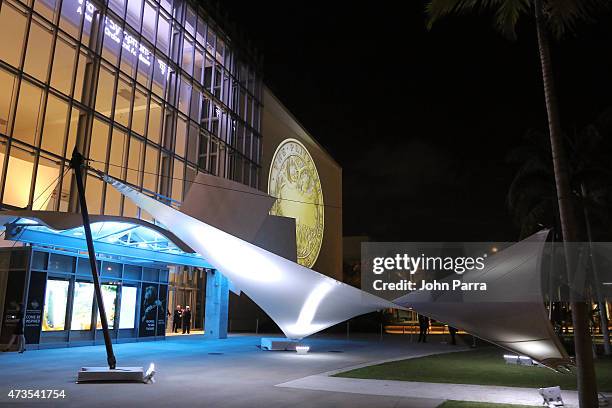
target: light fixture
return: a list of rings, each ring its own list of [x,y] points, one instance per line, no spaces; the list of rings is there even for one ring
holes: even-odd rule
[[[558,407],[565,406],[561,396],[561,390],[559,386],[555,386],[553,387],[539,388],[539,392],[543,399],[543,405],[550,407]]]
[[[297,353],[298,354],[303,355],[307,354],[310,348],[308,347],[310,346],[300,345],[298,346],[296,346],[295,349]]]
[[[537,363],[531,358],[527,356],[511,355],[503,355],[504,359],[508,364],[523,365],[527,365],[531,366],[533,365],[537,365]]]
[[[143,382],[146,383],[155,383],[154,375],[156,374],[154,363],[151,363],[144,376],[143,377]]]

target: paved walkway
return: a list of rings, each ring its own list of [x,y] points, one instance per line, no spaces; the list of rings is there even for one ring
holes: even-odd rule
[[[444,401],[440,398],[430,398],[357,394],[344,392],[278,387],[274,385],[332,370],[339,370],[401,356],[405,358],[452,351],[454,347],[442,344],[411,344],[402,336],[392,336],[380,342],[378,336],[362,338],[322,337],[308,338],[305,342],[311,346],[311,352],[304,356],[289,352],[272,352],[259,349],[260,336],[233,336],[226,340],[209,340],[200,335],[173,336],[164,341],[118,344],[114,345],[119,366],[145,366],[155,361],[157,372],[155,384],[75,384],[76,371],[82,366],[99,366],[105,364],[104,345],[28,351],[24,354],[0,353],[0,407],[17,405],[24,407],[37,406],[102,408],[115,407],[188,407],[311,408],[339,407],[362,408],[435,408]],[[10,389],[64,389],[67,397],[62,400],[11,400],[8,396]]]

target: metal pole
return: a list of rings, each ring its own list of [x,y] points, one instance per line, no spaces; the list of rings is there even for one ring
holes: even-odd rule
[[[82,175],[83,163],[84,165],[83,157],[75,147],[70,164],[70,166],[74,171],[83,223],[84,230],[87,244],[95,292],[104,338],[106,348],[108,365],[110,369],[116,369],[116,359],[114,354],[108,327],[107,317],[105,311],[99,278],[95,253],[91,231],[89,217],[85,197]]]

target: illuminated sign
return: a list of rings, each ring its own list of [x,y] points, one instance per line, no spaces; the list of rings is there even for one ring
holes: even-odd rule
[[[294,139],[286,139],[279,145],[274,154],[270,168],[268,184],[268,194],[277,198],[270,212],[273,215],[296,218],[296,226],[297,259],[299,264],[308,267],[312,267],[317,259],[322,245],[324,228],[324,208],[323,197],[320,179],[314,162],[310,154],[303,144]]]
[[[133,36],[124,30],[110,17],[106,16],[104,22],[104,34],[118,44],[121,44],[121,47],[139,59],[145,66],[150,66],[152,62],[152,53],[147,47],[142,44]],[[94,13],[96,10],[95,6],[90,2],[85,0],[78,0],[77,14],[83,14],[83,9],[85,10],[84,15],[87,22],[92,22]],[[157,60],[159,69],[162,75],[169,74],[171,70],[163,61]],[[83,8],[83,2],[85,2],[85,7]]]

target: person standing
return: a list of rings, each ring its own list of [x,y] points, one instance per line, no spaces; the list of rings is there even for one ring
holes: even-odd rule
[[[191,317],[191,313],[190,306],[186,306],[185,310],[183,312],[182,316],[183,330],[183,334],[188,333],[186,334],[190,334]]]
[[[25,346],[26,342],[24,334],[24,305],[19,303],[16,317],[17,321],[13,333],[9,342],[5,350],[5,352],[9,351],[15,341],[17,341],[18,345],[18,352],[21,353],[25,352]]]
[[[182,315],[181,312],[181,305],[177,305],[175,310],[173,314],[173,333],[178,333],[178,331],[181,326]]]
[[[430,321],[428,317],[423,315],[419,314],[418,318],[419,324],[419,335],[418,342],[421,342],[426,343],[426,339],[427,333],[429,329],[429,325]]]
[[[456,336],[457,330],[456,328],[449,325],[448,328],[451,338],[451,345],[456,345]]]

